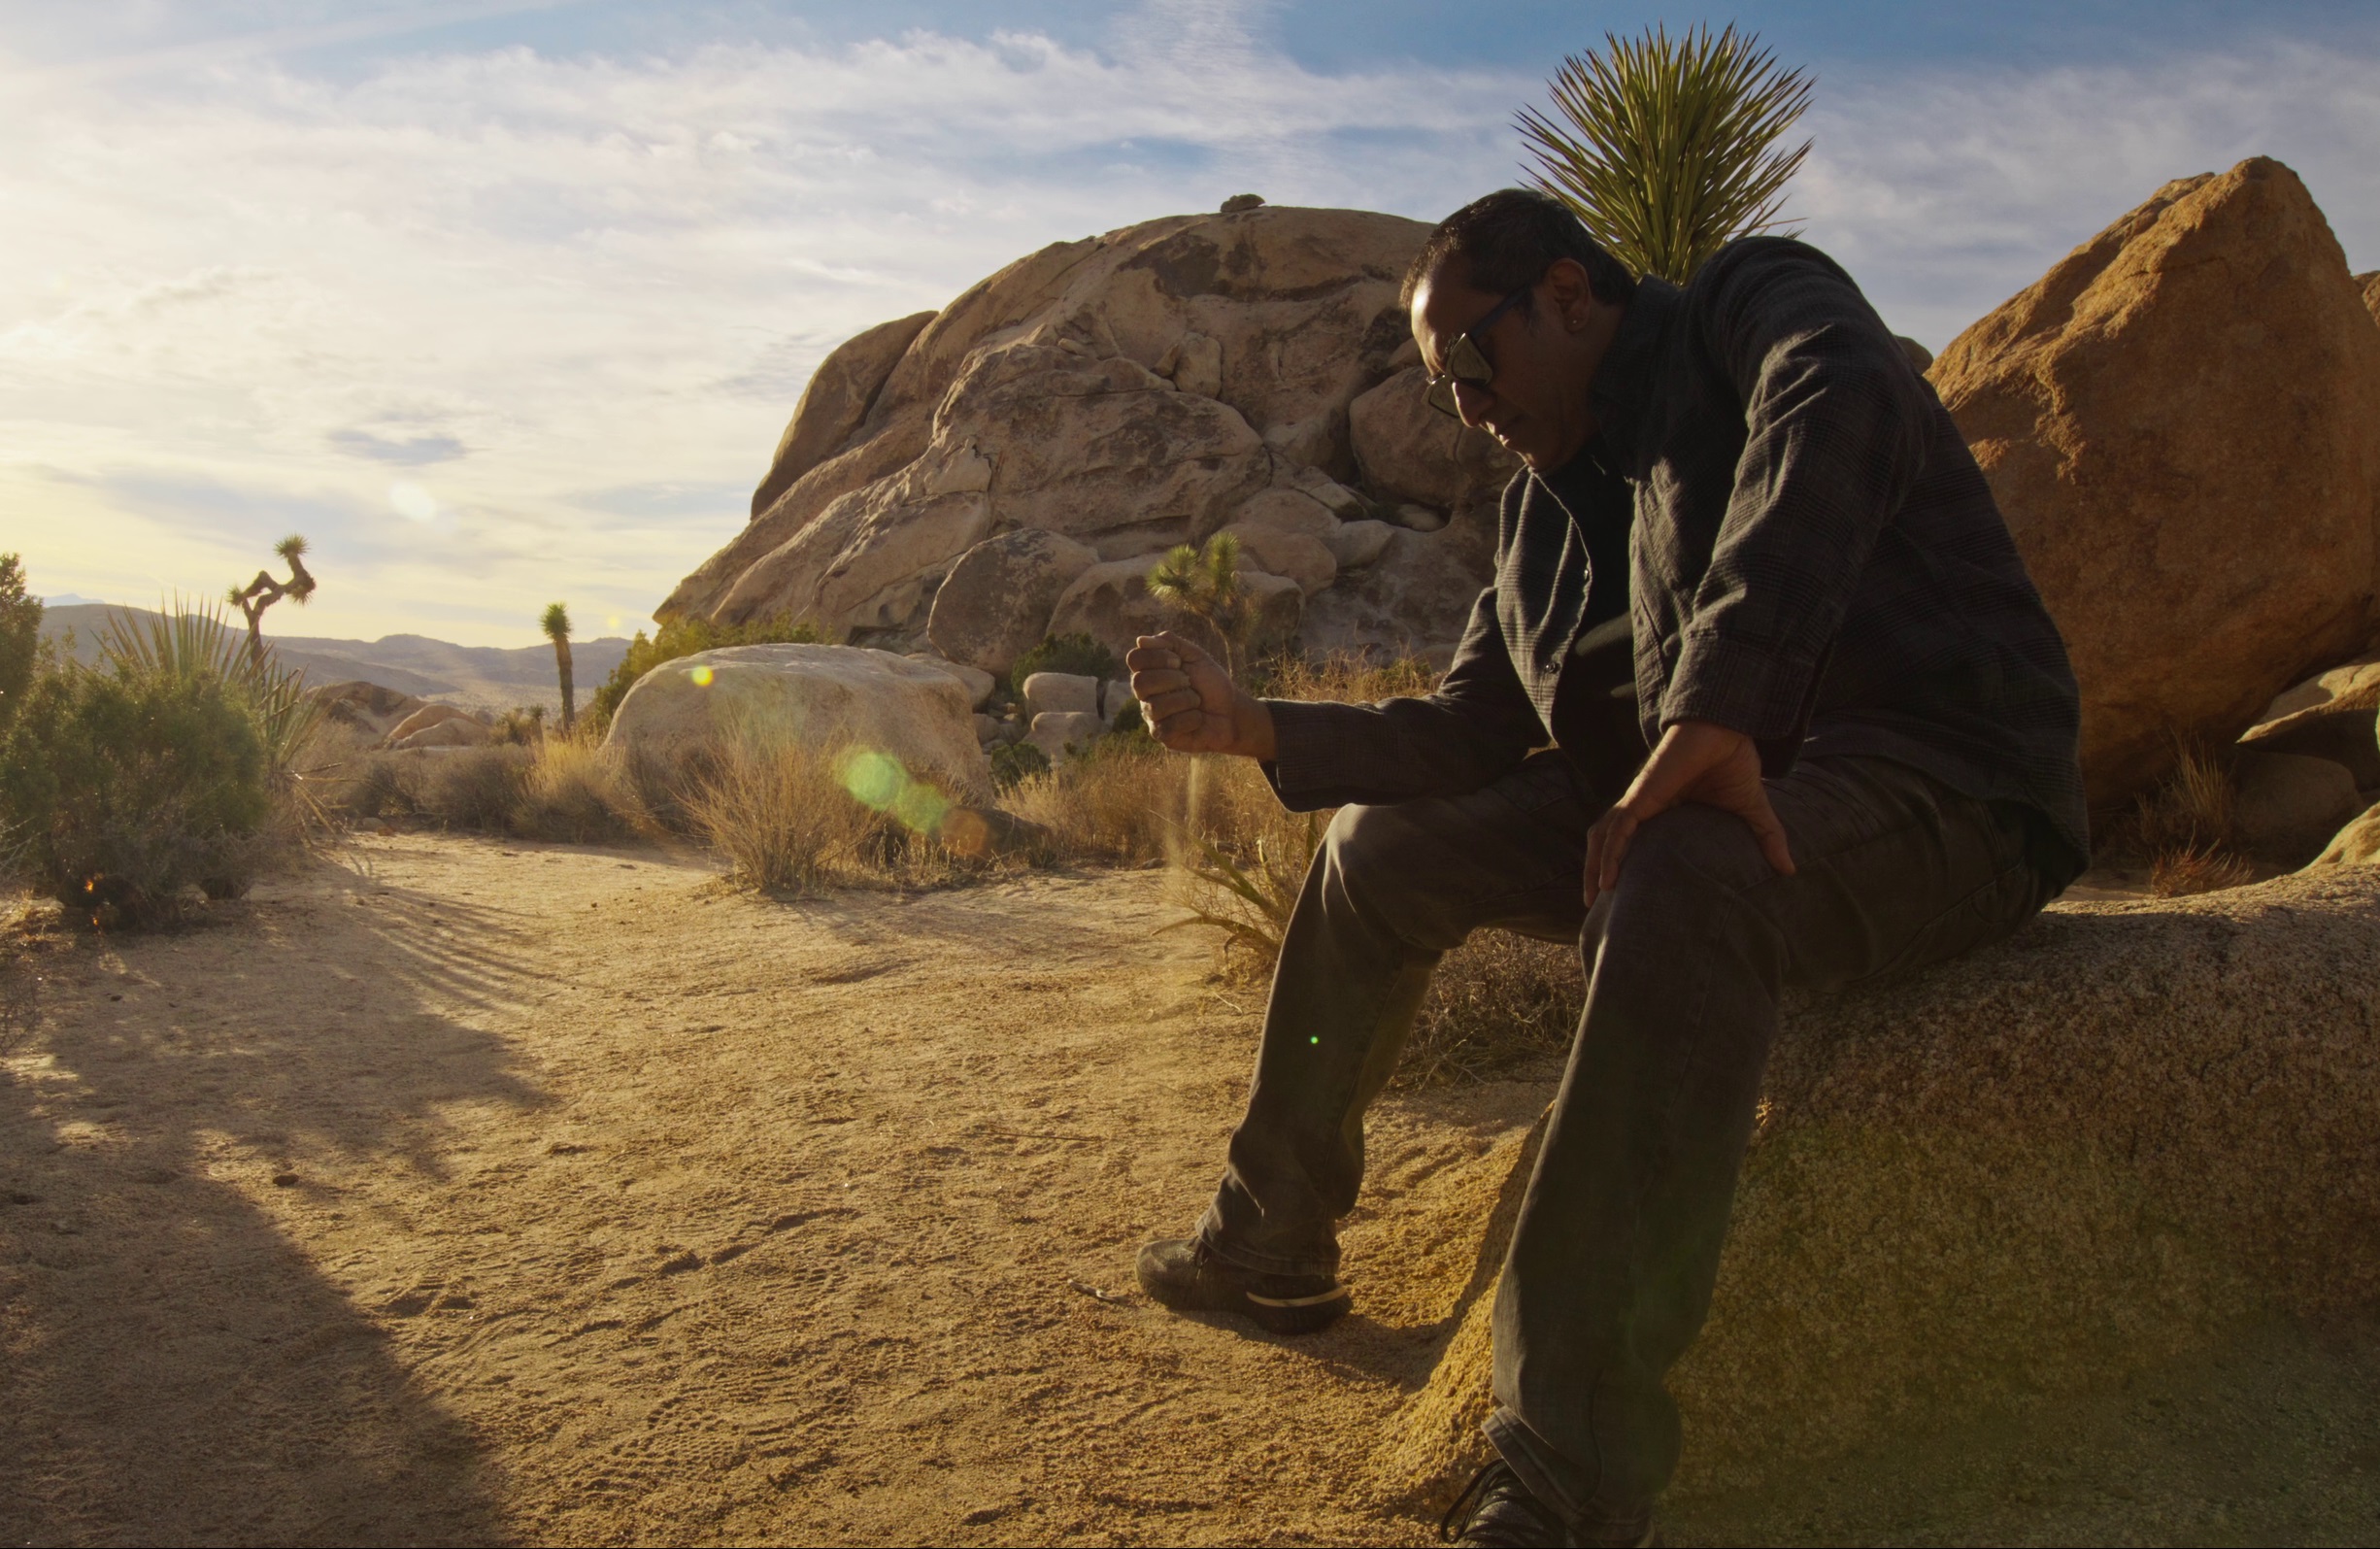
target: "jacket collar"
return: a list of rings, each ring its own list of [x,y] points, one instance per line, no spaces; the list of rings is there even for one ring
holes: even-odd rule
[[[1680,288],[1651,275],[1641,279],[1589,388],[1601,428],[1598,450],[1606,465],[1628,477],[1640,476],[1648,460],[1645,434],[1660,342],[1681,302]]]

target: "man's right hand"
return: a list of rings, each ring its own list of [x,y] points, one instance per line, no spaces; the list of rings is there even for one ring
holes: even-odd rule
[[[1169,631],[1140,638],[1126,657],[1132,690],[1139,703],[1144,724],[1161,744],[1174,751],[1234,754],[1269,761],[1277,753],[1272,719],[1262,702],[1239,690],[1214,658],[1188,639]]]

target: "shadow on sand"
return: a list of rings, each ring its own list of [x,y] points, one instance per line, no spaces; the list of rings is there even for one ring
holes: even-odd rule
[[[342,875],[340,882],[178,936],[46,942],[47,1012],[34,1054],[0,1071],[0,1358],[8,1373],[0,1421],[0,1534],[13,1542],[486,1542],[505,1536],[472,1432],[415,1384],[351,1289],[284,1230],[275,1208],[285,1201],[339,1228],[342,1193],[310,1162],[423,1169],[442,1107],[539,1100],[502,1040],[451,1016],[488,1003],[509,953],[502,923],[460,905]]]

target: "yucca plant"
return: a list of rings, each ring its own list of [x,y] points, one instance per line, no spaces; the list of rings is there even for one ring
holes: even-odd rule
[[[1525,108],[1517,124],[1540,170],[1530,181],[1570,207],[1592,236],[1632,271],[1683,285],[1725,242],[1777,228],[1786,185],[1807,155],[1810,141],[1786,152],[1777,143],[1807,107],[1813,83],[1802,72],[1779,70],[1771,52],[1731,25],[1715,35],[1702,25],[1672,41],[1660,26],[1631,42],[1607,33],[1604,51],[1568,56],[1549,86],[1557,118]]]
[[[1145,579],[1149,593],[1166,606],[1204,623],[1215,634],[1224,651],[1226,671],[1236,676],[1246,635],[1253,622],[1246,592],[1238,580],[1239,542],[1231,533],[1216,533],[1201,548],[1184,544],[1172,549]]]
[[[322,719],[321,702],[305,692],[303,674],[281,665],[271,651],[251,637],[246,651],[219,609],[176,597],[154,614],[118,612],[107,616],[100,641],[104,660],[128,677],[191,683],[208,678],[231,688],[247,704],[264,753],[268,778],[275,793],[290,800],[303,826],[312,827],[319,816],[317,800],[297,767],[301,753]]]
[[[548,605],[541,616],[540,627],[553,644],[555,652],[561,706],[561,725],[565,737],[573,731],[575,721],[575,685],[570,641],[572,624],[565,603],[556,601]]]

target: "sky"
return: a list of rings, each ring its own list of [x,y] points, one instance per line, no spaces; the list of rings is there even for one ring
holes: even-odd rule
[[[2270,153],[2304,177],[2358,271],[2380,267],[2380,3],[1753,4],[1712,12],[1633,5],[1224,0],[649,4],[0,0],[0,551],[21,552],[37,593],[142,604],[246,581],[285,532],[304,532],[321,591],[269,616],[269,632],[531,645],[545,602],[566,599],[583,635],[636,629],[680,577],[732,536],[809,372],[836,343],[873,322],[936,305],[1036,247],[1257,192],[1276,204],[1358,206],[1430,219],[1525,171],[1512,120],[1567,54],[1653,24],[1740,23],[1816,80],[1808,156],[1786,212],[1855,273],[1892,324],[1936,348],[2165,181]]]

